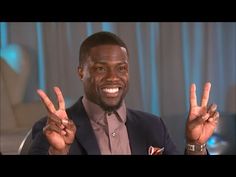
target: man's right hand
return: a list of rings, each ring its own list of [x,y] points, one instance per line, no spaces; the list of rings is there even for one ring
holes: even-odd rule
[[[73,142],[75,137],[76,127],[74,123],[71,119],[69,119],[65,110],[65,102],[62,93],[58,87],[54,87],[54,90],[57,96],[59,106],[58,110],[56,110],[52,102],[45,93],[45,92],[39,89],[38,88],[37,92],[41,99],[48,112],[48,117],[46,125],[43,129],[43,133],[44,133],[50,145],[49,152],[49,154],[68,154],[70,147],[70,146]]]

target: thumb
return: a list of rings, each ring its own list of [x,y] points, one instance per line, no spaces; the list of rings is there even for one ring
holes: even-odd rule
[[[191,130],[192,129],[199,125],[203,124],[209,117],[210,115],[211,114],[207,113],[202,116],[200,116],[192,120],[191,121],[189,125],[189,129]]]

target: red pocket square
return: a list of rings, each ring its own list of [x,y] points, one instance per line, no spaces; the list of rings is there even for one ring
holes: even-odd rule
[[[148,150],[148,154],[151,155],[162,155],[164,150],[164,147],[162,148],[150,146]]]

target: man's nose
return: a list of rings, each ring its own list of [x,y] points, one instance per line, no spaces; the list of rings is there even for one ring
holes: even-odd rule
[[[109,81],[117,81],[119,79],[116,72],[114,71],[110,71],[107,73],[106,80]]]

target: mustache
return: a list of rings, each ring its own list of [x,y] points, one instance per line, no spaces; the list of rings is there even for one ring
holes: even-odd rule
[[[112,82],[114,83],[108,82],[104,83],[101,83],[99,87],[101,88],[110,87],[122,87],[126,86],[126,84],[119,82],[120,83],[116,82]]]

